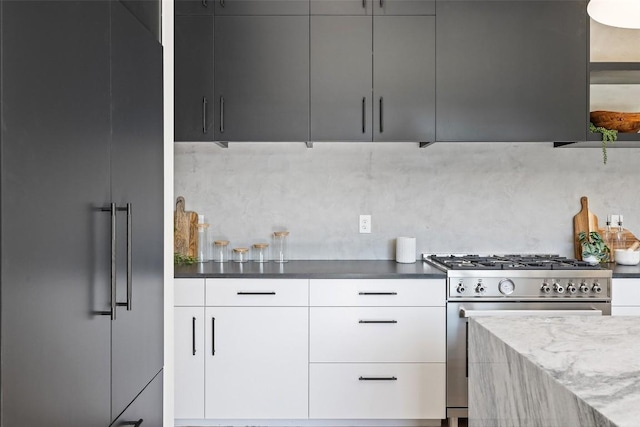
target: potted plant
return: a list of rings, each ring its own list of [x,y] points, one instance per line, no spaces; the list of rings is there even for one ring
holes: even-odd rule
[[[590,264],[595,265],[599,263],[610,261],[610,249],[606,244],[598,232],[592,231],[594,232],[581,232],[577,235],[582,248],[582,259]]]

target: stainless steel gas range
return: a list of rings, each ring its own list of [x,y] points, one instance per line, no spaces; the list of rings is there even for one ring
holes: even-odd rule
[[[505,255],[495,256],[459,255],[438,256],[425,254],[423,260],[447,273],[447,415],[450,427],[457,427],[458,417],[467,417],[467,400],[468,355],[467,344],[468,318],[480,316],[546,316],[575,315],[611,315],[611,271],[576,260],[553,255]]]

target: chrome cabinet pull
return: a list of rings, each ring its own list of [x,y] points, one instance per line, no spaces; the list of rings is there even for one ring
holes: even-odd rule
[[[249,292],[243,291],[239,291],[238,290],[237,295],[276,295],[276,292],[274,291],[256,292]]]
[[[397,295],[397,292],[359,292],[359,295]]]
[[[223,133],[224,133],[224,98],[222,95],[220,98],[220,132]]]
[[[360,376],[359,379],[361,381],[397,381],[397,377],[394,376],[390,377],[366,377]]]
[[[196,325],[196,317],[192,317],[192,355],[195,356],[196,354],[196,331],[195,333]]]
[[[383,97],[380,97],[379,102],[379,132],[382,133],[383,133]],[[381,7],[382,5],[382,0],[381,1]]]
[[[207,134],[207,106],[208,102],[206,97],[203,97],[202,102],[202,126],[203,134]]]
[[[396,324],[399,322],[396,320],[359,320],[359,324]]]
[[[363,97],[362,100],[362,133],[365,133],[366,131],[366,97]]]

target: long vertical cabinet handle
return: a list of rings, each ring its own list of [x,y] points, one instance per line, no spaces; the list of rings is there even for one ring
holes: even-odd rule
[[[224,98],[222,95],[220,98],[220,132],[223,133],[224,133]]]
[[[362,7],[366,9],[366,1],[368,0],[362,0]]]
[[[215,317],[212,317],[212,356],[215,356]]]
[[[379,102],[379,132],[382,133],[383,133],[384,130],[383,125],[383,97],[380,97]],[[381,4],[382,6],[382,1]]]
[[[126,207],[120,207],[115,210],[120,211],[126,211],[127,215],[127,265],[126,269],[127,281],[126,302],[121,303],[121,302],[116,303],[116,306],[125,306],[128,312],[132,310],[132,203],[127,203]]]
[[[203,97],[202,102],[202,128],[203,134],[207,134],[207,106],[208,102],[206,97]]]
[[[362,100],[362,132],[363,134],[366,133],[366,97],[363,97]]]
[[[380,8],[383,8],[384,6],[384,0],[379,0],[379,4]]]
[[[117,223],[116,218],[117,208],[115,203],[110,203],[109,207],[103,208],[100,210],[110,213],[111,233],[111,249],[110,276],[111,296],[110,311],[98,312],[101,315],[110,315],[112,321],[116,319],[116,308],[117,304],[116,299],[116,231]]]
[[[195,356],[196,354],[196,317],[192,317],[192,355]]]

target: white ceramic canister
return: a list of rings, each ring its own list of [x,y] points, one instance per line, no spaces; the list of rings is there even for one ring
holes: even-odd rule
[[[398,237],[396,240],[396,262],[401,263],[416,263],[416,237]]]

